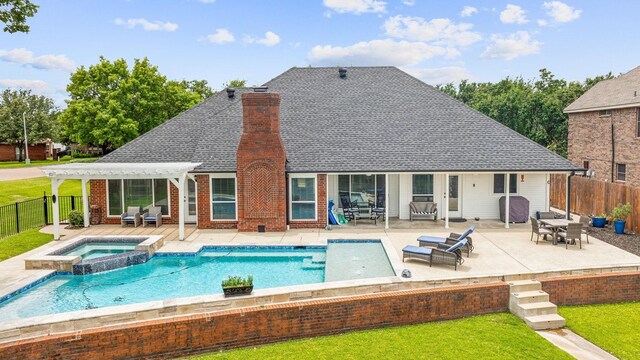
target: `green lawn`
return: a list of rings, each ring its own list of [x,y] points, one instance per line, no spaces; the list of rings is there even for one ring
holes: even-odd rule
[[[374,330],[361,331],[340,335],[305,339],[252,348],[207,354],[195,359],[397,359],[556,359],[574,359],[538,335],[521,320],[508,313],[501,313],[450,321]]]
[[[23,232],[17,235],[10,236],[0,240],[0,262],[14,256],[21,254],[45,244],[53,240],[53,235],[49,234],[40,233],[38,229],[31,229]]]
[[[69,156],[65,156],[58,161],[54,160],[34,160],[30,162],[30,166],[37,166],[54,165],[70,163],[85,162],[93,162],[99,159],[99,157],[85,158],[78,158],[76,159]],[[24,162],[12,161],[6,162],[0,162],[0,169],[7,168],[18,168],[26,166]]]
[[[640,359],[640,302],[636,303],[630,303],[595,305],[566,307],[559,307],[559,313],[567,320],[567,327],[576,333],[621,359]]]
[[[51,180],[47,177],[39,177],[39,178],[5,181],[0,181],[0,206],[34,198],[43,196],[45,191],[49,195],[51,195]],[[81,196],[81,180],[67,180],[59,187],[59,195],[76,195]]]

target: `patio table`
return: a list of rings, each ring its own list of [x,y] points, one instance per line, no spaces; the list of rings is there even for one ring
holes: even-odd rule
[[[540,219],[539,222],[546,225],[552,229],[553,233],[553,245],[557,245],[557,239],[559,230],[563,228],[566,228],[571,221],[570,221],[566,219]]]

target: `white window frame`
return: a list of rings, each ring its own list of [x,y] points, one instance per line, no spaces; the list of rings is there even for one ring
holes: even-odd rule
[[[610,110],[600,110],[599,113],[599,117],[611,117],[612,115],[612,111]]]
[[[413,191],[414,189],[413,184],[414,180],[414,176],[418,175],[419,176],[428,176],[430,175],[432,178],[433,191],[435,194],[435,176],[434,174],[411,174],[411,191],[412,189],[411,196],[411,200],[413,203],[415,195],[416,196],[422,196],[426,197],[430,196],[432,198],[431,202],[435,202],[435,196],[432,192],[432,194],[414,194]]]
[[[515,173],[491,173],[491,182],[490,193],[495,196],[501,196],[506,195],[506,191],[508,191],[510,187],[510,181],[507,186],[509,188],[505,189],[505,192],[499,193],[494,192],[495,186],[495,175],[500,175],[509,176],[514,175],[516,178],[516,192],[509,192],[510,196],[514,196],[519,194],[519,189],[520,191],[518,177],[519,174]]]
[[[626,182],[627,164],[628,163],[616,163],[616,181],[619,182]],[[619,176],[620,174],[620,165],[623,165],[624,167],[624,179],[621,180]]]
[[[289,199],[288,203],[289,209],[289,221],[294,222],[301,222],[318,221],[318,179],[317,174],[305,174],[301,173],[299,174],[289,174],[289,179],[288,183],[289,189]],[[314,179],[314,201],[295,201],[295,203],[314,203],[314,211],[315,217],[307,219],[293,219],[292,212],[292,206],[294,202],[292,199],[292,183],[294,178]]]
[[[124,197],[124,179],[105,179],[105,187],[106,191],[105,195],[106,199],[106,209],[108,218],[118,218],[125,212],[124,205],[125,204]],[[121,187],[121,195],[120,193],[122,208],[121,209],[121,213],[116,215],[109,214],[110,207],[109,200],[109,180],[116,180],[120,181]],[[169,179],[164,179],[160,178],[158,179],[149,179],[152,180],[152,200],[155,207],[155,193],[154,180],[162,180],[166,181],[167,186],[168,208],[168,215],[162,215],[162,218],[170,218],[172,209],[171,204],[171,191]],[[148,180],[146,179],[125,179],[128,180]]]
[[[235,173],[213,173],[209,175],[209,203],[210,221],[215,222],[231,222],[238,221],[238,182],[237,177]],[[214,203],[213,199],[213,179],[228,179],[233,177],[235,186],[235,201],[216,201],[215,203],[235,203],[235,219],[214,219],[214,214],[213,207]]]
[[[377,203],[378,193],[378,188],[377,179],[378,175],[386,175],[384,174],[375,173],[373,174],[359,174],[355,173],[357,174],[340,174],[336,176],[348,176],[349,182],[349,191],[348,189],[349,197],[349,201],[351,201],[353,192],[352,189],[352,182],[353,184],[352,177],[355,176],[361,175],[366,176],[373,176],[374,180],[374,199],[375,197],[374,203],[378,204]],[[336,204],[337,208],[342,208],[342,205],[341,200],[338,204]],[[339,182],[338,183],[338,193],[340,193]],[[385,191],[387,191],[387,186],[385,183]]]

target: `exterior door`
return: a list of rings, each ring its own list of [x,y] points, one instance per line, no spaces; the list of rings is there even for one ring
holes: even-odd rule
[[[185,222],[190,223],[195,223],[197,220],[197,206],[196,202],[197,196],[196,189],[196,185],[195,181],[191,179],[187,179],[187,189],[185,201]]]
[[[461,177],[458,175],[449,175],[449,187],[448,191],[449,211],[449,217],[462,217],[461,204]]]

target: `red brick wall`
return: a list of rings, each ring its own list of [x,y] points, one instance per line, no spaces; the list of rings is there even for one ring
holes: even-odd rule
[[[491,313],[508,311],[509,287],[504,283],[492,284],[434,289],[426,289],[281,304],[223,311],[217,313],[186,316],[79,331],[62,335],[51,335],[9,343],[0,344],[0,358],[32,359],[53,358],[66,359],[167,358],[263,344],[300,338],[342,333],[357,330],[430,322]],[[417,344],[417,349],[425,346],[429,344]]]
[[[243,131],[237,151],[237,182],[238,220],[237,227],[239,231],[257,231],[259,225],[264,225],[267,231],[284,231],[286,227],[286,205],[285,150],[283,142],[280,136],[280,122],[279,113],[280,95],[273,93],[246,93],[242,95],[243,115]]]
[[[301,228],[322,228],[326,227],[327,223],[328,208],[327,199],[327,174],[318,174],[317,177],[317,215],[318,220],[314,222],[315,221],[289,221],[290,228],[294,229]]]
[[[542,290],[550,294],[550,302],[559,305],[577,305],[607,303],[628,302],[640,301],[640,272],[631,272],[629,273],[614,273],[598,275],[569,276],[565,277],[552,278],[541,281],[542,285]]]
[[[90,206],[96,205],[100,208],[101,216],[101,224],[120,224],[121,222],[120,217],[108,217],[107,199],[106,190],[106,180],[99,179],[101,180],[90,180],[90,189],[89,200]],[[168,224],[178,224],[178,189],[170,182],[169,187],[170,205],[169,209],[170,213],[170,217],[163,217],[163,223]]]
[[[211,183],[210,176],[205,174],[206,175],[196,175],[197,197],[197,206],[198,228],[203,229],[233,229],[237,228],[237,221],[211,221],[211,215],[212,205],[210,195],[210,189]]]
[[[0,144],[0,161],[16,161],[16,147],[11,144]],[[29,156],[30,160],[46,160],[46,144],[37,144],[35,145],[29,145]],[[26,155],[23,151],[23,157]]]

